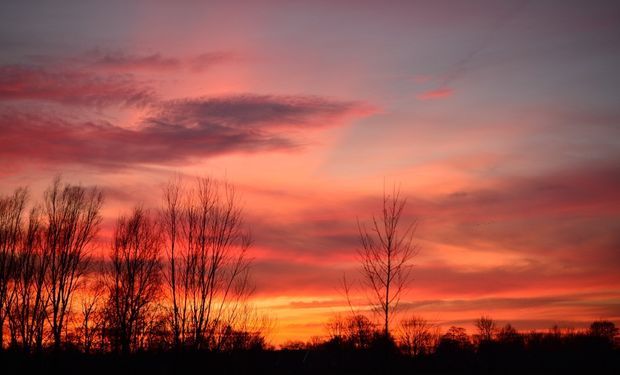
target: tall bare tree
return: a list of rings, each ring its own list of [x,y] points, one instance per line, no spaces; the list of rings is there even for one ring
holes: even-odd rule
[[[56,177],[44,195],[43,211],[46,221],[44,240],[44,248],[45,256],[49,258],[49,267],[46,285],[50,300],[51,313],[48,319],[50,323],[55,348],[60,348],[63,330],[72,297],[87,266],[87,248],[97,233],[101,221],[100,210],[103,199],[102,193],[96,188],[88,189],[82,186],[62,183],[60,177]]]
[[[417,246],[413,243],[416,226],[416,220],[404,225],[401,221],[406,203],[406,199],[401,197],[398,189],[394,187],[391,194],[384,192],[383,197],[383,205],[381,215],[372,217],[372,222],[369,227],[358,222],[361,247],[358,251],[359,258],[362,265],[362,272],[363,280],[372,293],[371,301],[376,311],[382,315],[383,323],[383,332],[386,338],[390,336],[389,325],[393,312],[398,306],[401,296],[411,280],[412,259],[417,252]]]
[[[14,289],[12,286],[17,275],[16,260],[18,248],[23,230],[23,214],[25,209],[27,197],[27,190],[23,188],[17,188],[12,195],[4,196],[0,196],[0,352],[3,348],[4,340],[4,325],[14,294]]]
[[[117,221],[112,244],[111,265],[106,275],[106,283],[108,295],[106,318],[112,335],[111,339],[113,348],[126,354],[136,348],[148,322],[149,312],[157,298],[161,288],[161,266],[159,258],[161,242],[160,230],[156,221],[152,219],[146,211],[137,207],[129,217],[121,216]]]
[[[179,278],[177,274],[178,268],[178,253],[177,248],[182,240],[181,225],[182,225],[183,213],[181,187],[181,179],[174,181],[170,181],[163,190],[164,198],[164,206],[161,212],[162,224],[167,241],[167,250],[168,269],[166,275],[166,279],[170,292],[172,302],[171,323],[173,338],[173,344],[176,349],[181,348],[181,341],[185,338],[187,326],[187,298],[182,298],[183,304],[180,309],[179,304],[177,300],[178,296],[177,279]],[[186,291],[188,286],[182,285],[181,290]],[[187,277],[180,276],[187,284]]]
[[[169,184],[164,192],[164,208],[162,214],[168,246],[168,266],[167,279],[173,305],[171,321],[176,344],[190,344],[197,348],[217,348],[221,337],[222,327],[234,327],[234,322],[239,320],[242,303],[251,290],[248,283],[249,262],[246,255],[251,242],[250,235],[244,228],[241,209],[238,204],[234,188],[227,183],[208,178],[199,178],[193,188],[183,189],[179,181]]]
[[[35,349],[40,351],[43,345],[45,321],[47,317],[49,301],[49,295],[46,291],[45,285],[50,259],[43,250],[43,238],[44,230],[40,212],[34,207],[30,212],[27,225],[22,236],[16,258],[16,273],[13,286],[14,290],[14,296],[9,313],[9,326],[12,345],[20,347],[27,352]]]

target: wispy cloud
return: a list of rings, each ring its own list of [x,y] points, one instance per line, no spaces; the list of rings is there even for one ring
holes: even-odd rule
[[[145,55],[131,55],[121,52],[111,53],[113,52],[103,53],[96,51],[88,55],[92,60],[95,67],[105,68],[115,70],[169,70],[178,68],[181,66],[181,62],[178,58],[164,57],[160,53],[156,53]]]
[[[215,66],[246,60],[239,52],[222,50],[205,52],[191,56],[166,56],[158,52],[142,54],[131,54],[121,50],[115,51],[96,49],[67,60],[71,63],[85,66],[85,67],[118,72],[170,72],[176,70],[187,70],[198,73],[209,69]]]
[[[441,88],[443,89],[439,89],[427,91],[422,93],[417,96],[417,99],[422,100],[430,100],[443,99],[449,97],[453,94],[454,90],[447,88]]]
[[[155,97],[153,90],[127,75],[98,75],[88,71],[58,68],[52,69],[40,66],[26,65],[6,65],[0,67],[0,101],[12,101],[23,100],[46,101],[70,105],[102,107],[112,105],[133,105],[143,106],[153,101]]]

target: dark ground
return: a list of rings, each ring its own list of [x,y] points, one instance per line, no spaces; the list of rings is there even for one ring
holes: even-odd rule
[[[0,374],[86,374],[90,375],[155,374],[316,374],[324,375],[333,374],[520,374],[620,374],[620,350],[607,347],[598,347],[592,341],[556,347],[520,348],[495,345],[483,345],[476,351],[445,348],[431,355],[412,358],[394,352],[388,353],[384,350],[350,350],[339,348],[318,348],[294,350],[253,350],[223,353],[201,352],[158,352],[154,351],[137,353],[127,356],[111,354],[87,354],[66,351],[58,353],[49,352],[30,355],[14,351],[0,353]]]

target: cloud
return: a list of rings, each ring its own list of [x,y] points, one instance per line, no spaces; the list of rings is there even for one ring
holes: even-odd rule
[[[68,69],[49,69],[38,66],[22,65],[5,65],[0,67],[0,101],[14,101],[23,100],[46,101],[70,105],[102,107],[112,105],[143,106],[153,101],[155,96],[152,90],[137,82],[127,75],[111,75],[103,76],[80,70]]]
[[[293,134],[287,134],[281,130],[290,128],[305,130],[337,125],[346,116],[359,113],[363,106],[359,103],[334,101],[315,97],[290,97],[244,95],[213,98],[189,99],[163,102],[153,106],[152,113],[141,122],[138,128],[126,128],[104,121],[74,123],[63,118],[31,112],[26,113],[11,109],[0,110],[0,126],[3,136],[0,140],[0,156],[15,163],[34,161],[41,163],[77,163],[102,167],[117,167],[140,163],[175,163],[188,161],[192,158],[206,157],[234,152],[254,152],[272,150],[294,149],[299,146]]]
[[[228,51],[218,51],[216,52],[207,52],[194,57],[187,60],[186,64],[192,71],[199,72],[212,67],[219,64],[230,62],[234,62],[242,60],[242,58],[239,54]]]
[[[417,99],[420,100],[433,100],[444,99],[453,95],[453,89],[447,88],[439,88],[441,89],[432,90],[424,92],[418,95],[417,94]]]
[[[256,280],[256,292],[258,296],[310,295],[338,294],[339,281],[342,279],[342,271],[333,268],[318,266],[302,262],[270,260],[257,260],[252,263],[252,271],[253,279]]]
[[[414,295],[469,296],[482,296],[508,294],[524,294],[529,295],[543,292],[547,293],[567,291],[579,292],[583,290],[608,288],[612,285],[618,285],[620,278],[611,272],[603,272],[599,270],[588,268],[578,269],[574,267],[569,268],[551,263],[530,262],[522,265],[511,265],[473,269],[465,267],[444,265],[420,265],[414,268],[413,275],[414,279],[412,286]]]
[[[599,303],[613,309],[617,315],[620,311],[620,302],[617,301],[618,293],[605,293],[598,292],[594,293],[574,293],[554,295],[507,297],[493,297],[462,299],[444,299],[422,300],[403,303],[401,307],[407,309],[421,310],[430,309],[435,309],[447,312],[478,311],[480,312],[492,310],[505,310],[512,311],[531,308],[557,306],[586,307],[594,302]]]
[[[415,215],[420,220],[416,240],[422,249],[414,261],[413,296],[457,296],[470,297],[494,295],[537,295],[541,293],[611,289],[619,287],[620,279],[615,271],[619,262],[620,226],[618,191],[620,184],[618,166],[613,164],[585,165],[529,177],[506,177],[483,188],[472,188],[451,194],[422,198],[402,192],[410,197],[403,221],[408,222]],[[302,195],[294,199],[307,202],[307,207],[281,217],[247,217],[264,262],[259,268],[263,284],[272,293],[291,293],[288,278],[304,288],[331,293],[337,288],[343,270],[352,277],[357,274],[358,266],[355,249],[359,247],[356,216],[363,222],[380,208],[381,196],[347,197],[324,199]],[[317,272],[324,278],[316,279]]]
[[[501,253],[513,252],[529,257],[533,255],[555,257],[562,257],[564,262],[580,259],[581,264],[606,263],[620,260],[615,250],[620,243],[620,236],[615,234],[620,228],[618,213],[620,202],[617,192],[620,187],[620,171],[615,163],[594,165],[583,165],[526,178],[507,176],[481,186],[446,194],[421,197],[414,191],[402,193],[409,198],[403,222],[409,222],[415,218],[419,219],[418,240],[432,242],[437,248],[446,245],[484,252]],[[365,222],[381,208],[381,196],[343,196],[333,201],[321,200],[287,217],[280,218],[250,217],[258,242],[275,251],[294,251],[319,260],[352,253],[359,244],[356,219]],[[302,203],[318,198],[303,196],[290,198]]]
[[[164,57],[158,53],[140,56],[136,55],[130,55],[120,52],[115,53],[111,52],[103,53],[96,51],[90,54],[90,55],[94,60],[93,66],[115,70],[170,70],[179,68],[181,66],[181,62],[177,58]]]
[[[280,96],[247,94],[241,95],[211,98],[203,98],[172,100],[161,104],[154,114],[144,121],[149,124],[171,125],[193,128],[220,126],[232,129],[260,129],[265,130],[279,128],[295,129],[329,127],[336,124],[347,116],[358,116],[368,114],[372,109],[367,105],[359,102],[343,101],[336,101],[314,96]]]
[[[88,68],[94,68],[119,72],[164,72],[185,69],[198,73],[217,65],[233,62],[242,61],[244,58],[238,53],[230,51],[209,51],[198,55],[187,57],[175,57],[165,56],[160,53],[140,54],[132,54],[122,51],[111,51],[96,49],[85,53],[80,56],[68,59],[69,63]],[[49,58],[41,59],[41,56],[37,60],[49,63]]]

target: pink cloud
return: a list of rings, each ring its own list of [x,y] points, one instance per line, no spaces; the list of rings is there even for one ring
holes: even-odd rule
[[[242,56],[236,53],[228,51],[217,51],[215,52],[207,52],[194,57],[187,60],[186,64],[192,71],[196,72],[200,72],[204,70],[220,64],[240,61],[243,60]]]
[[[5,65],[0,67],[0,101],[23,100],[48,101],[64,104],[86,106],[131,105],[143,106],[154,100],[155,95],[151,89],[137,82],[127,75],[118,75],[102,76],[86,71],[70,69],[49,69],[36,66],[18,65]]]
[[[420,100],[433,100],[444,99],[453,95],[453,89],[447,88],[441,88],[443,89],[439,89],[427,91],[417,95],[417,99]]]

